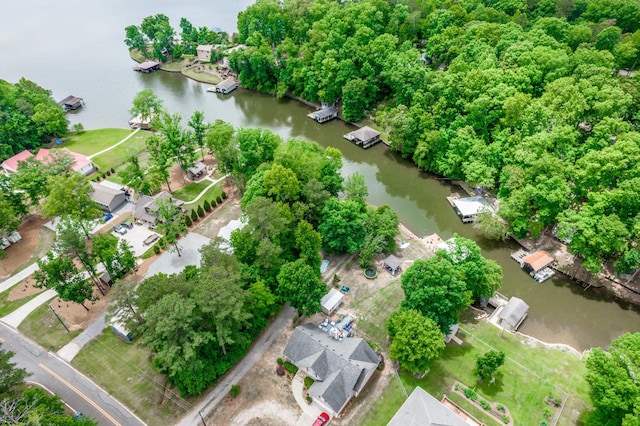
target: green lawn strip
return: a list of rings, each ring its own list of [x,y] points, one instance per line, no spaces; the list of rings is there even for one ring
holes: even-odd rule
[[[24,334],[35,341],[46,349],[53,352],[58,350],[68,343],[82,331],[76,330],[68,333],[56,317],[49,307],[49,303],[45,303],[32,312],[17,328]],[[63,302],[67,304],[72,302]]]
[[[462,331],[459,335],[464,342],[462,345],[449,344],[440,360],[436,361],[428,375],[423,379],[417,379],[410,374],[402,372],[401,377],[407,387],[420,386],[438,398],[443,394],[452,395],[451,387],[456,380],[470,388],[474,388],[478,395],[489,402],[496,402],[508,407],[516,424],[537,424],[544,419],[544,410],[548,407],[555,412],[545,401],[548,396],[562,398],[568,394],[572,403],[572,409],[565,409],[561,418],[559,424],[575,424],[580,411],[589,408],[584,363],[574,355],[557,350],[532,347],[519,342],[519,338],[508,333],[501,334],[499,330],[491,325],[483,322],[461,324],[461,327],[469,331],[475,338]],[[476,357],[493,348],[505,352],[507,358],[505,364],[501,367],[495,384],[478,384],[472,373]]]
[[[177,191],[173,192],[173,196],[183,201],[188,202],[196,198],[207,186],[211,184],[211,181],[207,180],[203,180],[199,182],[194,182]]]
[[[391,419],[406,399],[404,394],[401,389],[397,379],[393,376],[390,380],[379,399],[375,403],[365,418],[361,426],[375,426],[386,425]],[[408,388],[406,392],[410,392]]]
[[[355,308],[361,312],[368,312],[370,315],[364,315],[359,318],[357,322],[357,335],[366,338],[369,343],[378,348],[387,348],[388,344],[388,334],[386,326],[386,321],[390,313],[398,309],[400,305],[401,300],[404,299],[404,294],[399,281],[394,281],[378,291],[372,292],[366,297],[355,300],[353,304]]]
[[[131,58],[139,62],[143,62],[148,59],[146,58],[145,58],[139,50],[135,49],[129,51],[129,54]]]
[[[98,165],[102,173],[112,168],[116,169],[124,165],[131,156],[139,156],[146,148],[146,139],[152,134],[149,132],[140,131],[126,142],[108,151],[93,158],[94,163]],[[113,142],[115,143],[119,142],[122,138]]]
[[[16,286],[8,289],[1,293],[0,294],[0,318],[12,312],[40,294],[41,291],[19,299],[8,301],[8,297],[10,293]]]
[[[203,196],[203,197],[198,200],[198,202],[191,204],[185,206],[186,210],[189,212],[203,204],[205,199],[211,203],[217,199],[218,197],[222,195],[222,188],[220,184],[216,184],[216,185],[209,189]],[[207,181],[209,185],[212,182]]]
[[[106,129],[89,130],[79,134],[74,134],[65,138],[61,147],[65,147],[72,151],[85,155],[91,155],[101,151],[119,142],[133,132],[134,130],[113,128],[104,128]]]
[[[222,80],[218,76],[210,74],[206,72],[200,72],[196,71],[197,67],[190,68],[181,70],[182,74],[195,80],[206,83],[213,84],[219,84]]]
[[[187,410],[192,408],[193,403],[190,399],[184,400],[173,392],[166,392],[170,397],[163,403],[165,376],[155,372],[151,366],[149,350],[137,343],[127,343],[119,339],[106,328],[102,334],[85,346],[73,360],[72,365],[103,387],[106,391],[115,396],[123,403],[150,425],[165,425],[174,424]]]

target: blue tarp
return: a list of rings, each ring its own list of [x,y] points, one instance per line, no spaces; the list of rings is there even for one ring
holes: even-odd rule
[[[326,271],[328,266],[330,262],[329,260],[323,260],[321,264],[320,271],[322,273],[324,273]]]

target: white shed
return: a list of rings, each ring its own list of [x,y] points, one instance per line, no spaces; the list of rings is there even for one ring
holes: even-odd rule
[[[344,299],[344,295],[339,291],[335,289],[331,289],[321,300],[321,304],[322,310],[326,315],[330,315],[337,310],[338,307],[343,303]]]

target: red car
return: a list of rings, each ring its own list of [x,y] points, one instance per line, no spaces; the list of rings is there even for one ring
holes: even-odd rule
[[[329,415],[327,413],[323,412],[322,412],[314,422],[312,426],[322,426],[326,424],[330,419]]]

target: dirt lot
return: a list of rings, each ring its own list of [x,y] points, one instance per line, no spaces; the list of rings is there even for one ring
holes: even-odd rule
[[[44,223],[48,222],[48,219],[44,219],[39,215],[32,215],[19,227],[18,231],[23,239],[17,243],[13,244],[6,249],[7,258],[0,262],[0,280],[9,277],[18,269],[28,265],[41,258],[49,249],[53,241],[53,232],[43,227]]]
[[[294,412],[299,416],[301,412],[292,394],[290,378],[279,377],[275,374],[276,360],[281,355],[293,329],[293,324],[285,334],[272,345],[261,359],[240,383],[242,391],[235,399],[229,397],[210,415],[210,419],[215,420],[215,424],[232,424],[268,425],[295,424]],[[364,337],[376,350],[380,350],[384,353],[388,345],[384,323],[389,312],[398,309],[402,294],[399,281],[399,274],[392,276],[380,266],[385,256],[380,256],[376,261],[378,277],[372,280],[365,278],[354,256],[324,256],[331,261],[322,279],[330,285],[349,286],[350,290],[339,313],[348,313],[357,318],[354,329],[356,337]],[[343,418],[332,420],[331,425],[353,425],[360,424],[380,397],[388,382],[393,379],[393,367],[385,354],[385,367],[381,372],[376,372],[362,394],[347,407]],[[417,239],[405,228],[401,228],[401,235],[397,242],[404,241],[410,243],[403,249],[399,249],[395,255],[402,261],[404,270],[415,260],[429,257],[439,240],[432,237]],[[324,319],[324,314],[317,314],[304,320],[316,324]],[[334,284],[335,274],[340,281]]]

